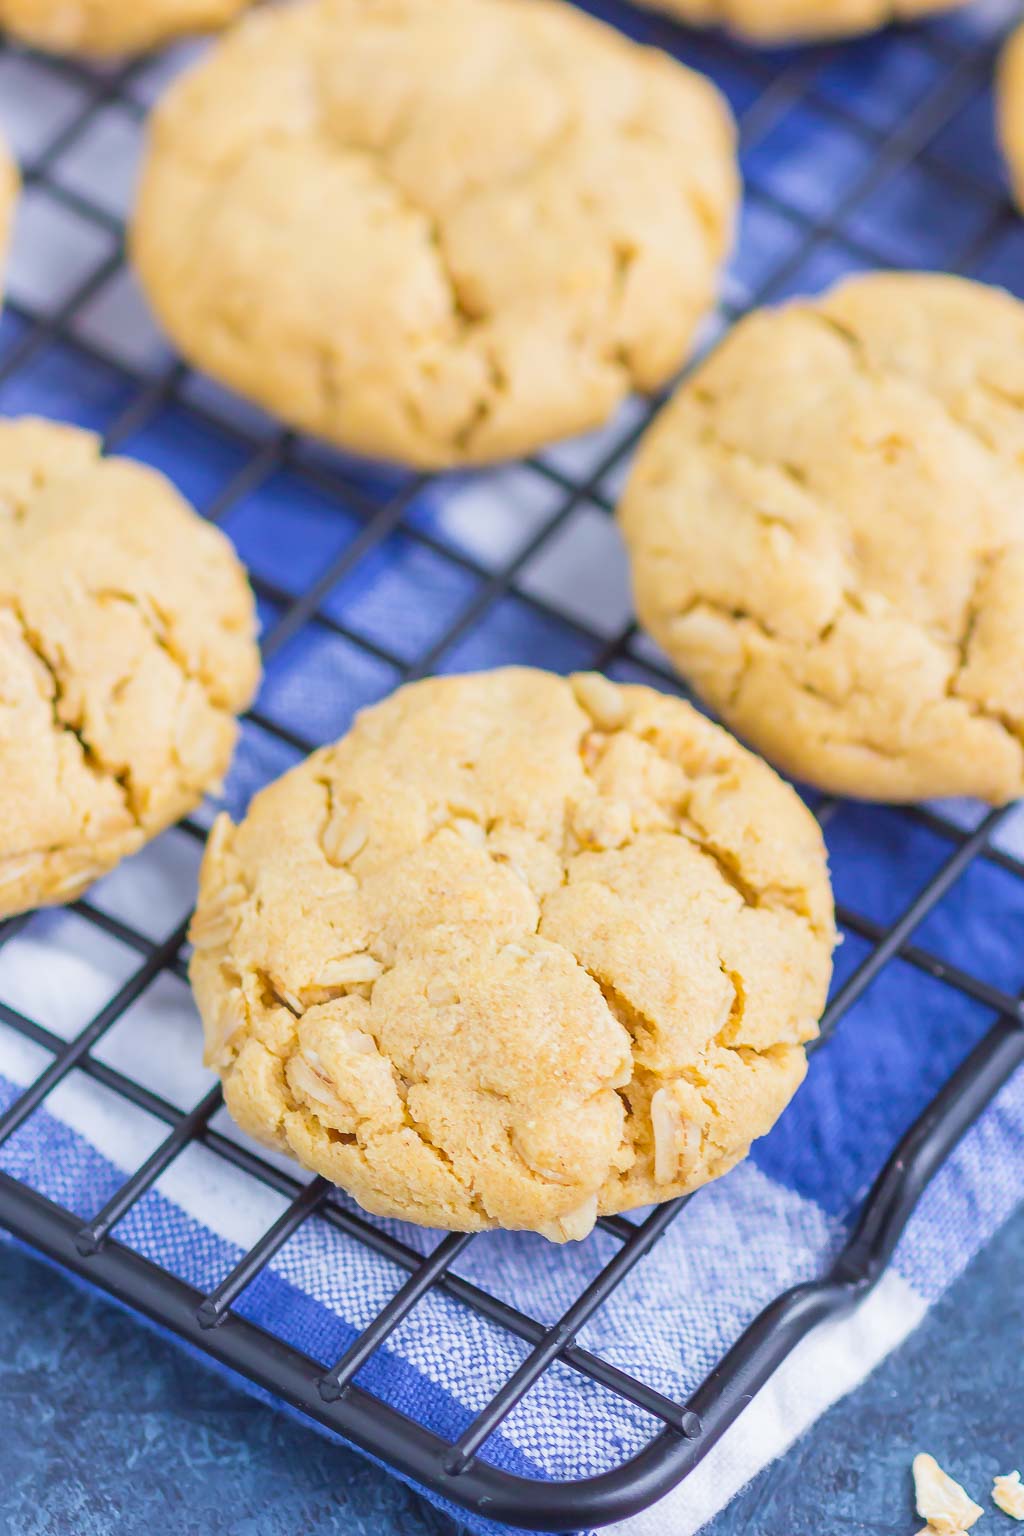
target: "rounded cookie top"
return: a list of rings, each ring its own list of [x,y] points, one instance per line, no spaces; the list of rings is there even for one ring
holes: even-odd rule
[[[967,0],[643,0],[646,4],[695,24],[722,26],[756,43],[773,44],[853,35],[874,30],[895,22],[908,22],[963,5]]]
[[[259,674],[253,602],[243,571],[224,536],[197,516],[161,474],[127,459],[100,457],[99,440],[90,433],[39,419],[0,422],[0,834],[0,915],[71,898],[125,855],[197,804],[227,769],[236,733],[234,714],[250,700]]]
[[[652,389],[673,373],[685,355],[696,323],[711,303],[737,197],[733,123],[714,86],[656,50],[641,48],[560,0],[311,0],[248,18],[170,91],[154,115],[132,232],[133,256],[153,307],[183,352],[198,365],[289,421],[358,452],[431,467],[502,458],[602,422],[631,388]]]
[[[875,274],[845,282],[825,296],[757,313],[742,322],[679,391],[641,445],[619,515],[632,558],[639,616],[694,686],[732,726],[786,771],[833,792],[889,801],[959,793],[1002,803],[1024,791],[1024,306],[1006,293],[950,276]]]
[[[0,0],[0,26],[10,35],[37,48],[59,53],[75,53],[103,57],[146,50],[180,35],[213,30],[226,25],[249,0]]]
[[[828,983],[834,924],[824,848],[816,820],[774,772],[681,700],[586,673],[568,680],[527,668],[416,682],[360,716],[350,733],[265,789],[237,828],[224,818],[214,827],[202,869],[191,975],[206,1030],[207,1061],[222,1072],[227,1106],[246,1130],[337,1182],[369,1210],[453,1229],[528,1228],[557,1239],[586,1235],[596,1215],[678,1195],[729,1169],[771,1125],[799,1083]]]

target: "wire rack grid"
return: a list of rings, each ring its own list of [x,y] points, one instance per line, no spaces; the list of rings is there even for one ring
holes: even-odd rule
[[[224,1122],[219,1091],[205,1077],[187,1103],[106,1043],[161,984],[185,982],[185,909],[162,926],[119,897],[116,875],[57,918],[30,914],[0,925],[0,1028],[23,1043],[36,1066],[0,1100],[0,1224],[450,1503],[525,1529],[553,1530],[598,1525],[634,1513],[686,1476],[812,1324],[849,1306],[881,1275],[919,1194],[957,1140],[1024,1058],[1020,983],[973,949],[922,939],[936,913],[981,898],[1016,923],[1024,911],[1024,862],[1013,849],[1012,811],[863,810],[826,799],[815,804],[832,848],[847,955],[823,1021],[822,1041],[897,969],[969,1003],[974,1021],[950,1077],[921,1083],[879,1151],[872,1189],[844,1189],[832,1206],[834,1239],[820,1272],[784,1289],[736,1329],[733,1347],[686,1393],[670,1393],[580,1338],[689,1203],[678,1200],[641,1219],[603,1219],[601,1261],[583,1269],[578,1293],[552,1317],[537,1318],[464,1262],[481,1240],[453,1234],[434,1242],[364,1216],[324,1184],[262,1154]],[[227,799],[237,809],[260,783],[344,728],[354,708],[413,676],[510,660],[597,668],[677,689],[677,679],[632,624],[610,513],[629,453],[655,405],[632,403],[606,431],[488,474],[430,479],[373,471],[272,427],[168,355],[145,318],[123,261],[123,215],[145,109],[189,49],[107,70],[39,56],[0,44],[0,113],[21,155],[24,193],[0,342],[0,406],[7,415],[31,408],[100,428],[106,444],[158,462],[237,542],[252,571],[264,623],[265,688],[247,720]],[[748,202],[718,327],[757,304],[819,287],[844,272],[878,266],[934,266],[1015,284],[1024,241],[1000,180],[988,124],[988,80],[1012,6],[985,3],[934,25],[849,46],[759,56],[609,1],[590,8],[707,70],[728,93],[739,115]],[[518,1364],[450,1435],[414,1420],[366,1383],[366,1371],[434,1292],[443,1294],[518,1343]],[[316,1221],[397,1280],[341,1351],[315,1359],[246,1314],[246,1301],[286,1246]],[[273,1218],[210,1283],[174,1271],[127,1238],[133,1216],[195,1148],[274,1196]],[[489,1443],[551,1370],[566,1370],[636,1408],[646,1428],[643,1440],[593,1476],[544,1481],[488,1459]],[[47,1191],[17,1153],[20,1135],[72,1080],[83,1079],[158,1125],[158,1138],[88,1211]],[[5,960],[25,944],[115,949],[115,980],[100,999],[87,994],[72,1022],[46,1023],[47,988],[6,987]],[[202,813],[169,835],[187,890],[208,820]],[[866,903],[848,854],[855,845],[883,870],[884,901]],[[928,875],[908,888],[900,863],[908,838],[928,843]],[[558,1257],[571,1276],[572,1247]]]

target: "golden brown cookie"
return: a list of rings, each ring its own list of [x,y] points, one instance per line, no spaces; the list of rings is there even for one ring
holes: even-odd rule
[[[1019,206],[1024,204],[1024,25],[1012,33],[1002,52],[997,72],[996,89],[997,122],[998,136],[1007,165],[1013,195]]]
[[[19,179],[16,167],[2,139],[0,139],[0,303],[2,303],[3,291],[2,284],[3,268],[13,223],[15,205],[19,188]]]
[[[601,423],[632,388],[652,389],[676,371],[713,296],[738,197],[733,124],[714,86],[660,52],[639,47],[561,0],[310,0],[248,18],[169,91],[153,118],[131,239],[135,263],[155,312],[186,358],[289,422],[360,453],[431,467],[501,459]]]
[[[226,771],[236,736],[235,716],[251,699],[259,676],[253,600],[243,571],[224,535],[197,516],[160,473],[124,458],[102,458],[95,435],[45,420],[0,422],[0,817],[0,916],[69,899],[195,805]]]
[[[13,37],[45,51],[102,57],[144,51],[182,35],[215,30],[227,25],[249,0],[0,0],[0,27]]]
[[[827,295],[756,313],[742,322],[679,391],[642,443],[621,508],[621,525],[631,554],[638,615],[690,682],[729,724],[784,770],[829,791],[897,802],[926,796],[973,795],[999,804],[1024,793],[1024,306],[1007,293],[962,279],[924,274],[875,274],[846,281]]]
[[[773,45],[852,35],[872,31],[894,22],[911,22],[965,4],[967,0],[645,0],[648,5],[693,24],[721,26],[755,43]]]
[[[350,733],[261,792],[242,823],[217,822],[203,862],[191,977],[204,1022],[208,1062],[222,1073],[226,1103],[242,1128],[341,1185],[370,1211],[452,1229],[529,1228],[558,1240],[586,1235],[597,1215],[679,1195],[728,1170],[772,1124],[804,1076],[805,1052],[826,996],[834,929],[824,847],[816,820],[770,769],[681,700],[588,673],[571,678],[512,668],[411,684],[359,717]]]

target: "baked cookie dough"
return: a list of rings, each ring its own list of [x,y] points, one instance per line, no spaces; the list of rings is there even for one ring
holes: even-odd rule
[[[242,1128],[343,1186],[369,1211],[451,1229],[526,1228],[558,1240],[585,1236],[598,1215],[676,1196],[726,1172],[772,1124],[800,1082],[828,985],[834,928],[825,854],[817,821],[774,772],[681,700],[591,674],[568,678],[513,668],[413,683],[359,717],[350,733],[262,791],[241,824],[217,821],[203,863],[191,975],[205,1027],[207,1062],[222,1073],[226,1103]]]
[[[131,238],[133,258],[156,314],[188,360],[291,423],[359,453],[431,468],[500,459],[600,424],[632,388],[652,390],[676,371],[713,296],[738,197],[733,123],[714,86],[660,52],[642,48],[559,0],[309,0],[297,6],[251,15],[168,92],[152,122]]]
[[[0,829],[0,916],[69,899],[195,805],[227,769],[236,736],[235,714],[251,700],[259,675],[253,600],[245,576],[224,535],[197,516],[160,473],[124,458],[101,458],[99,440],[91,433],[41,419],[0,422]]]
[[[1006,160],[1012,191],[1018,205],[1024,207],[1024,25],[1013,32],[1002,53],[997,71],[996,92],[998,137]]]
[[[215,30],[226,25],[249,0],[0,0],[0,30],[34,47],[56,53],[77,53],[99,57],[144,51],[184,34]]]
[[[649,5],[692,24],[722,26],[752,42],[768,45],[854,35],[878,29],[894,22],[907,23],[965,4],[967,0],[645,0]]]
[[[0,303],[2,303],[3,291],[2,283],[3,269],[13,223],[15,205],[19,188],[19,179],[15,165],[4,142],[0,138]]]
[[[641,620],[721,717],[783,770],[832,792],[897,802],[930,796],[971,795],[999,804],[1024,793],[1024,306],[1007,293],[959,278],[921,274],[874,274],[846,281],[824,296],[746,318],[678,392],[643,441],[623,500],[620,521],[633,562],[636,603]]]

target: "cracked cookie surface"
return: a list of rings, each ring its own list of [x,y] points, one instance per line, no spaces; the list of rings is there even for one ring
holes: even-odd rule
[[[214,30],[227,25],[249,0],[0,0],[0,26],[12,37],[45,51],[103,57],[144,51],[183,35]]]
[[[0,916],[74,898],[91,882],[197,804],[228,767],[236,735],[235,714],[249,702],[259,676],[253,600],[243,570],[223,535],[196,515],[161,474],[125,458],[102,458],[97,436],[41,419],[0,422],[0,835]]]
[[[968,0],[641,0],[646,5],[700,26],[721,26],[755,43],[775,44],[854,35],[875,30],[893,23],[905,23],[962,6]]]
[[[620,509],[640,618],[690,682],[725,721],[785,771],[835,793],[891,801],[964,794],[1003,804],[1024,791],[1024,306],[1005,292],[957,278],[920,274],[875,274],[845,282],[824,297],[754,314],[742,322],[678,392],[643,441]]]
[[[816,820],[769,768],[681,700],[586,673],[567,680],[528,668],[412,683],[358,717],[351,732],[261,792],[238,827],[221,817],[212,833],[202,868],[191,977],[204,1022],[207,1062],[221,1072],[227,1106],[244,1129],[335,1181],[371,1211],[458,1230],[526,1227],[557,1240],[585,1236],[596,1216],[679,1195],[728,1170],[772,1124],[800,1082],[829,981],[834,927],[824,847]]]
[[[713,296],[738,196],[732,120],[714,86],[658,51],[642,48],[559,0],[309,0],[296,6],[249,17],[170,91],[153,116],[132,233],[133,257],[156,313],[188,359],[291,423],[360,453],[430,467],[501,459],[601,423],[632,388],[656,388],[677,369]]]

